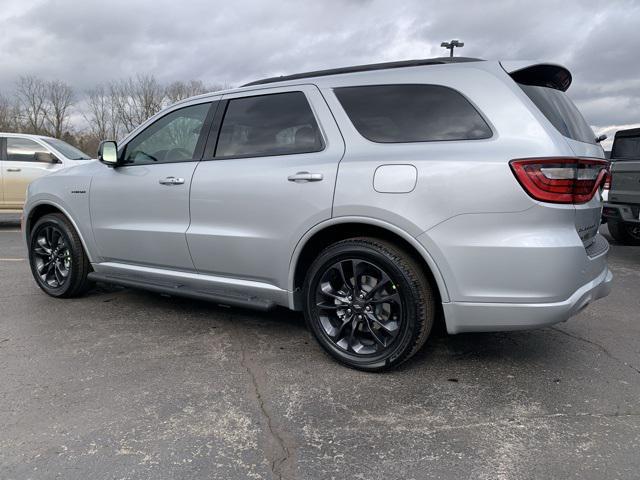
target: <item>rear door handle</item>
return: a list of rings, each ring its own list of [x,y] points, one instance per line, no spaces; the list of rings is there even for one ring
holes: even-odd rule
[[[7,168],[7,172],[19,172],[22,170],[19,168]]]
[[[184,178],[174,177],[170,176],[163,179],[160,179],[159,182],[162,185],[180,185],[185,183],[185,182]]]
[[[323,175],[320,173],[311,173],[305,171],[301,172],[297,172],[296,174],[288,176],[288,181],[300,183],[307,182],[314,182],[323,180]]]

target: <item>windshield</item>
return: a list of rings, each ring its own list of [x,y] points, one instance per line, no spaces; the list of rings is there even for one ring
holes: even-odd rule
[[[569,98],[565,92],[552,88],[540,86],[521,84],[520,82],[520,87],[561,134],[574,140],[592,144],[596,143],[595,135],[590,127],[586,122],[577,108]]]
[[[71,160],[89,160],[92,158],[77,148],[63,141],[58,139],[48,138],[43,138],[44,141],[64,155],[67,158]]]

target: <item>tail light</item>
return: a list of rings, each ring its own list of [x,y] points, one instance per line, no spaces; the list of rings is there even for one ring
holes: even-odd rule
[[[554,158],[547,157],[543,158],[516,159],[509,163],[517,179],[526,192],[533,198],[540,201],[553,203],[574,204],[585,203],[591,200],[602,184],[608,173],[608,162],[605,160],[568,157],[560,157]]]
[[[610,171],[607,171],[604,182],[603,189],[608,190],[610,190],[611,186],[611,179],[612,177]]]

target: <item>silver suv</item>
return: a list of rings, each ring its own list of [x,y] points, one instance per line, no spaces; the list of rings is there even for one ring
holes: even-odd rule
[[[120,142],[102,142],[98,161],[37,180],[29,189],[23,224],[34,279],[47,294],[56,297],[75,297],[98,281],[264,310],[280,305],[303,312],[309,328],[325,350],[344,364],[371,372],[395,366],[411,357],[426,342],[436,315],[442,315],[449,333],[525,329],[565,321],[592,301],[609,293],[611,277],[606,260],[609,245],[598,232],[602,206],[600,193],[608,165],[594,135],[565,93],[571,82],[569,70],[557,65],[455,58],[377,64],[265,79],[234,90],[190,98],[155,115]]]

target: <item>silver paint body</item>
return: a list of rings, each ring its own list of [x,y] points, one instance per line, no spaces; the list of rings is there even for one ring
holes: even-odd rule
[[[0,160],[0,211],[17,211],[22,210],[26,197],[27,187],[33,181],[41,177],[69,167],[76,166],[92,160],[74,160],[68,158],[58,150],[44,141],[46,137],[37,135],[0,132],[0,138],[23,138],[31,140],[42,146],[44,151],[52,153],[58,158],[59,163],[14,161]]]
[[[247,87],[191,99],[156,115],[119,143],[124,145],[142,129],[172,109],[198,103],[252,95],[290,91],[304,91],[318,122],[326,145],[322,152],[294,155],[120,167],[116,169],[95,162],[40,179],[30,186],[26,214],[42,203],[58,206],[76,225],[95,271],[116,279],[135,279],[156,285],[180,285],[221,298],[244,297],[299,309],[294,282],[296,262],[307,241],[323,229],[341,223],[363,223],[390,230],[413,246],[431,269],[439,290],[449,333],[530,328],[566,320],[591,301],[609,293],[611,278],[606,261],[608,246],[597,232],[601,210],[601,196],[584,205],[550,205],[532,200],[517,182],[507,163],[514,158],[574,155],[605,158],[601,147],[564,138],[546,119],[497,62],[487,61],[353,73]],[[401,144],[379,144],[368,141],[357,132],[332,91],[336,86],[425,83],[449,86],[461,92],[478,108],[494,132],[490,139]],[[287,181],[288,176],[303,171],[322,174],[322,181],[302,183]],[[185,178],[185,185],[163,186],[157,180],[170,176]],[[591,256],[587,247],[594,242],[605,246]],[[70,191],[87,190],[85,197]]]

